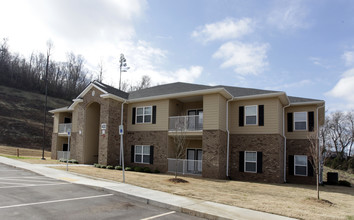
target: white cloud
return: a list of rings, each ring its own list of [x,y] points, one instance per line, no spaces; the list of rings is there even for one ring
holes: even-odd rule
[[[283,91],[290,88],[297,88],[305,86],[312,84],[312,81],[307,79],[303,80],[302,80],[298,82],[291,83],[287,83],[276,86],[267,87],[264,89],[275,90],[281,90]]]
[[[328,69],[332,66],[325,64],[325,63],[321,58],[317,57],[309,57],[309,60],[314,64],[318,66],[322,67],[326,69]]]
[[[143,19],[148,6],[146,0],[136,0],[122,1],[110,0],[94,1],[78,0],[74,1],[68,0],[47,1],[43,0],[34,0],[30,2],[26,0],[12,1],[13,0],[3,1],[0,16],[0,38],[9,37],[10,50],[28,56],[34,50],[45,53],[47,40],[51,39],[54,45],[52,58],[58,61],[66,61],[66,54],[71,51],[77,54],[81,54],[85,58],[87,67],[96,75],[98,70],[98,65],[102,60],[104,73],[104,82],[118,88],[119,80],[119,59],[121,52],[126,56],[128,66],[132,68],[127,72],[122,74],[122,80],[135,84],[144,75],[149,75],[154,83],[158,83],[178,81],[193,82],[201,75],[203,68],[199,66],[191,66],[185,69],[171,70],[166,70],[159,68],[166,62],[168,51],[158,48],[136,35],[135,24]]]
[[[354,107],[354,95],[353,97],[354,91],[354,68],[348,70],[341,75],[341,78],[332,89],[325,94],[327,96],[339,99],[341,99],[347,102],[346,105],[349,109]]]
[[[282,31],[290,31],[298,29],[303,29],[310,28],[311,24],[308,19],[309,10],[301,4],[301,1],[276,1],[274,7],[268,16],[267,20],[268,24],[274,26]]]
[[[342,59],[345,61],[345,65],[348,66],[353,66],[354,64],[354,51],[347,51],[342,55]]]
[[[227,18],[222,21],[217,22],[198,27],[195,31],[192,32],[192,37],[202,40],[205,43],[211,41],[218,40],[237,39],[242,37],[252,32],[253,30],[254,22],[249,18],[243,18],[239,20],[235,21],[235,19]]]
[[[235,41],[237,42],[228,42],[224,44],[213,54],[213,58],[221,59],[224,61],[221,65],[221,68],[235,67],[234,68],[235,73],[242,75],[256,75],[264,71],[264,69],[268,66],[267,57],[267,52],[269,48],[269,44],[263,44],[255,43],[249,44]]]

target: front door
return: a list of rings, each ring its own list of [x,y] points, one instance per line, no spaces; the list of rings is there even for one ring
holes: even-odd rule
[[[187,169],[188,173],[201,173],[202,171],[202,149],[187,149]]]
[[[190,130],[202,130],[203,116],[203,110],[188,110],[188,125],[187,129]]]

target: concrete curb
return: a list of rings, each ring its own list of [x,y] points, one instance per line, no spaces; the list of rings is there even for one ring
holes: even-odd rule
[[[198,199],[189,198],[146,188],[131,185],[93,177],[86,175],[49,168],[45,165],[41,165],[31,164],[3,157],[0,156],[0,162],[12,166],[27,170],[48,177],[76,184],[84,185],[96,189],[101,190],[143,203],[179,212],[198,217],[215,220],[238,219],[248,219],[252,220],[265,219],[285,220],[290,218],[282,216],[248,209],[236,207]]]

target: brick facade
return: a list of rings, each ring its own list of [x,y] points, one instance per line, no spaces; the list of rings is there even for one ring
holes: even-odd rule
[[[203,130],[202,145],[203,154],[202,159],[202,176],[209,178],[226,179],[226,154],[227,136],[226,132],[219,130]]]
[[[284,161],[283,162],[284,152],[284,144],[283,146],[284,141],[282,136],[278,134],[254,134],[250,135],[246,134],[242,135],[236,134],[230,134],[230,159],[229,157],[230,165],[230,176],[232,179],[244,181],[268,182],[279,183],[284,183],[283,175],[284,171],[283,167]],[[262,152],[263,157],[262,164],[262,173],[257,173],[239,172],[239,151],[253,151]]]
[[[51,153],[51,159],[57,159],[57,153],[58,149],[57,148],[57,144],[58,134],[56,133],[52,133]]]
[[[315,171],[313,176],[301,176],[289,175],[289,155],[305,155],[309,156],[309,150],[308,148],[310,144],[310,141],[306,139],[288,139],[287,142],[287,169],[287,173],[286,178],[287,176],[287,182],[292,183],[300,183],[311,184],[315,184],[316,182]]]
[[[136,131],[134,132],[128,132],[126,138],[124,155],[125,161],[126,166],[133,166],[148,167],[152,170],[158,169],[161,172],[167,172],[167,166],[168,144],[168,131]],[[145,145],[154,146],[154,151],[153,164],[146,164],[134,163],[131,159],[131,145]]]

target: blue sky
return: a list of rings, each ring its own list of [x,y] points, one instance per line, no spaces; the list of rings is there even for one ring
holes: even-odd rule
[[[220,0],[216,1],[170,1],[162,0],[144,1],[134,0],[124,1],[104,0],[100,1],[88,0],[55,0],[5,1],[1,2],[3,10],[0,16],[0,37],[9,39],[10,49],[28,57],[32,51],[45,51],[46,41],[50,38],[54,44],[53,57],[57,60],[65,60],[66,53],[72,51],[85,57],[87,66],[92,72],[97,73],[98,63],[102,61],[104,69],[104,82],[118,87],[119,76],[118,65],[119,54],[124,53],[131,69],[122,76],[123,80],[134,83],[144,75],[149,75],[155,84],[179,81],[211,85],[225,85],[285,91],[288,95],[306,97],[325,100],[329,111],[340,110],[350,110],[354,108],[354,1],[348,1],[224,1]]]

